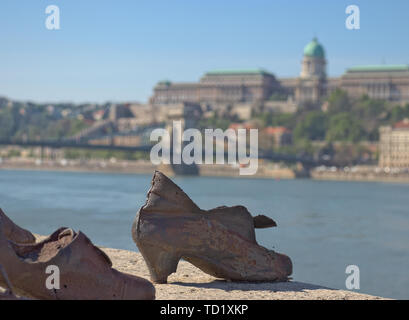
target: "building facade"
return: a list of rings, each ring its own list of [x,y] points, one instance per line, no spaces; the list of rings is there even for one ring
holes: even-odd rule
[[[265,128],[261,134],[263,137],[263,135],[269,138],[268,140],[273,141],[273,147],[275,148],[279,148],[283,146],[290,145],[292,144],[292,131],[287,128],[282,126],[272,127],[270,126]]]
[[[279,83],[273,75],[261,69],[253,70],[237,70],[213,71],[205,74],[198,83],[173,83],[169,81],[163,81],[158,83],[154,89],[154,94],[151,100],[151,104],[174,104],[188,101],[203,104],[218,105],[216,104],[252,103],[267,100],[274,92],[278,92],[280,87]]]
[[[406,119],[396,124],[393,127],[389,126],[380,128],[379,155],[379,166],[385,168],[409,168],[409,119]]]
[[[358,98],[363,95],[367,95],[371,98],[397,102],[403,104],[409,102],[409,66],[405,65],[380,65],[378,66],[360,66],[347,69],[346,73],[340,78],[340,86],[343,90],[347,91],[350,97],[354,98]]]
[[[301,63],[301,70],[300,77],[296,80],[295,100],[298,102],[309,102],[318,103],[326,94],[326,65],[325,52],[323,47],[315,37],[304,49],[303,59]]]
[[[174,83],[170,81],[161,81],[154,88],[154,93],[150,100],[152,105],[165,105],[186,102],[192,102],[213,107],[231,105],[240,103],[252,105],[262,102],[276,101],[278,97],[288,97],[288,112],[293,112],[294,103],[298,106],[308,102],[320,105],[329,94],[338,88],[344,90],[353,98],[358,98],[363,95],[367,95],[372,98],[396,102],[400,104],[409,103],[409,66],[403,65],[360,66],[350,68],[340,77],[328,78],[326,70],[327,62],[324,48],[315,37],[311,42],[306,45],[303,52],[300,75],[294,78],[276,78],[273,74],[262,69],[248,70],[224,70],[207,72],[198,82],[188,83]],[[286,99],[281,99],[280,111],[286,110]]]

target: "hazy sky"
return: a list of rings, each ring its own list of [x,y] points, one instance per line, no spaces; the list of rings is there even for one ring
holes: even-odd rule
[[[0,95],[20,100],[92,102],[115,101],[147,101],[156,82],[165,79],[176,81],[197,81],[204,72],[215,69],[234,69],[265,68],[279,77],[298,75],[304,46],[316,35],[325,48],[328,62],[328,75],[335,76],[342,74],[347,67],[364,64],[409,64],[409,0],[380,1],[376,0],[263,0],[183,0],[152,0],[148,1],[128,0],[0,0]],[[351,4],[359,5],[361,13],[361,29],[353,31],[345,29],[345,8]],[[59,5],[61,29],[52,31],[45,29],[46,16],[45,9],[49,5]]]

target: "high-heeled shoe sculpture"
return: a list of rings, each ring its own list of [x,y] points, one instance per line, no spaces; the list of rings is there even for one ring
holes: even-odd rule
[[[28,300],[27,298],[21,297],[17,297],[14,292],[13,287],[9,279],[7,274],[1,264],[0,265],[0,278],[2,278],[6,286],[6,290],[4,292],[0,292],[0,300]]]
[[[0,286],[9,288],[8,296],[12,297],[10,290],[17,295],[36,299],[57,300],[146,300],[155,298],[155,288],[148,280],[132,275],[120,272],[112,267],[112,263],[108,256],[91,242],[86,235],[81,232],[77,233],[68,228],[60,228],[41,242],[30,244],[22,244],[11,241],[5,232],[0,227],[0,263],[3,276],[0,276]],[[54,269],[58,268],[59,287],[47,286],[47,280],[50,275],[47,270],[50,265]],[[18,227],[7,217],[8,222],[12,223],[14,229]]]
[[[239,281],[286,281],[292,272],[292,263],[289,257],[260,246],[256,241],[254,227],[261,228],[275,226],[275,221],[265,216],[258,216],[253,218],[244,206],[220,207],[210,210],[202,210],[175,184],[161,172],[155,171],[145,205],[138,212],[132,228],[133,238],[145,260],[150,271],[152,281],[156,283],[166,283],[169,275],[176,271],[178,263],[181,258],[191,263],[203,271],[215,277]]]
[[[5,237],[10,240],[17,243],[34,243],[35,241],[35,237],[28,231],[22,228],[17,225],[11,220],[10,220],[2,210],[0,207],[0,232],[2,232]]]

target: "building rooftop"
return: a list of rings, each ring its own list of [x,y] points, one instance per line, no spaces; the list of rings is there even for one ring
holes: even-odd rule
[[[381,72],[402,71],[409,71],[409,66],[407,65],[365,65],[361,66],[357,66],[349,68],[345,71],[350,72]]]
[[[317,38],[313,38],[313,40],[305,46],[304,51],[304,56],[306,56],[316,58],[325,58],[325,51],[322,45],[318,42]]]
[[[241,75],[264,74],[272,75],[271,73],[263,69],[259,68],[257,69],[248,69],[228,70],[213,70],[205,73],[205,75]]]
[[[160,81],[156,84],[161,85],[171,85],[171,81],[167,79],[165,79]]]
[[[405,118],[405,119],[401,121],[396,123],[393,127],[395,128],[393,129],[409,129],[409,119],[407,118]]]
[[[279,126],[275,127],[269,126],[264,129],[264,132],[269,135],[281,134],[286,133],[291,133],[291,131],[285,127],[283,126]]]

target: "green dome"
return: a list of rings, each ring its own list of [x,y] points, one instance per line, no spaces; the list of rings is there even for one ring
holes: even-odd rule
[[[317,58],[323,58],[325,57],[325,53],[324,49],[322,45],[318,43],[318,41],[315,37],[311,42],[306,45],[304,49],[304,56],[312,57]]]

